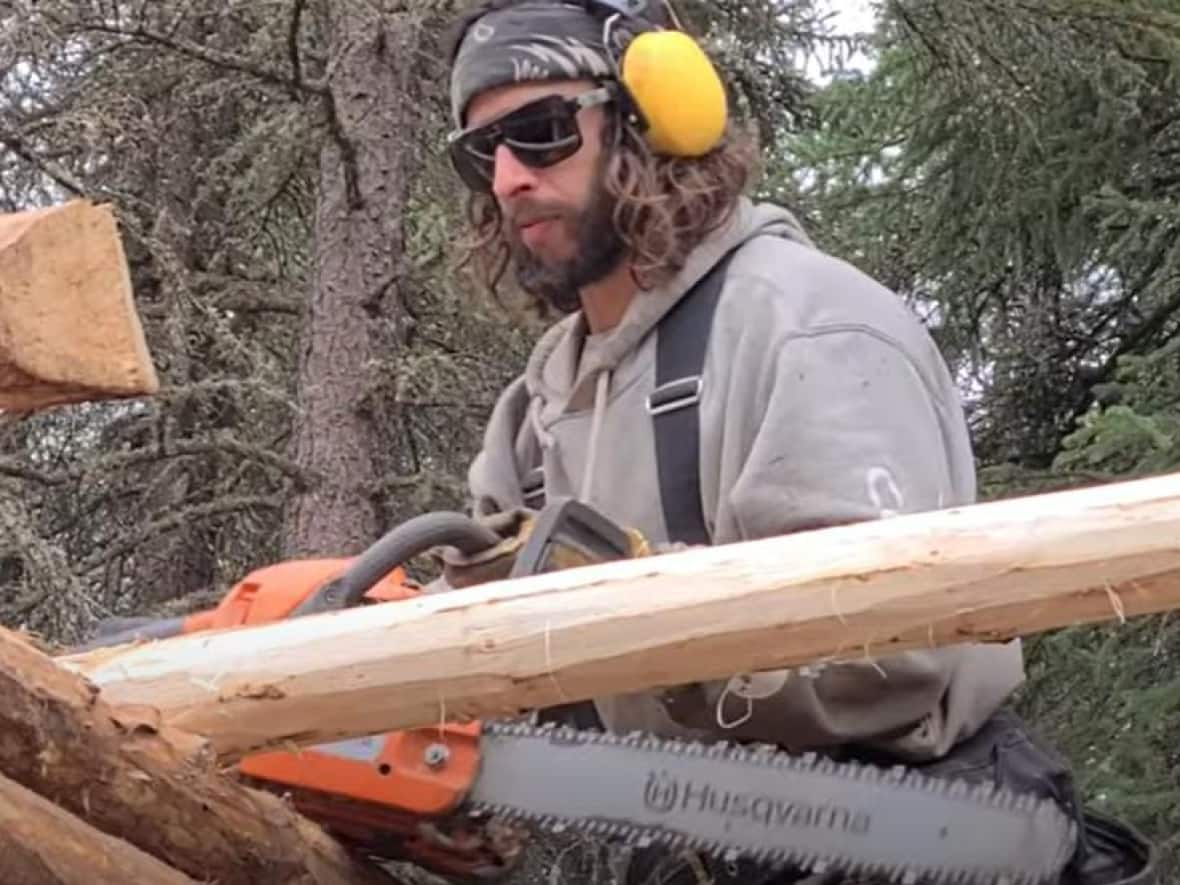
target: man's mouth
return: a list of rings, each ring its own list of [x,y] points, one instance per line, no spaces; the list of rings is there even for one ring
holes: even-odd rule
[[[526,246],[533,250],[543,245],[550,232],[558,220],[558,216],[552,215],[521,217],[515,220],[517,235]]]
[[[515,219],[516,228],[521,232],[553,220],[557,217],[553,215],[538,215],[536,216],[526,216]]]

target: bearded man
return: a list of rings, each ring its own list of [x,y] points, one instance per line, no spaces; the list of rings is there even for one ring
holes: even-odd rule
[[[747,198],[756,153],[731,120],[711,143],[689,148],[694,132],[661,132],[661,120],[682,109],[641,105],[620,72],[620,59],[637,37],[671,25],[666,9],[634,4],[501,0],[474,10],[459,23],[452,52],[451,101],[456,129],[448,143],[455,170],[470,192],[469,217],[477,237],[474,264],[492,291],[511,273],[520,289],[565,316],[540,337],[523,373],[499,397],[469,475],[472,510],[491,523],[555,496],[574,496],[659,544],[721,544],[970,503],[976,494],[973,454],[956,386],[930,335],[899,297],[853,266],[818,249],[787,209]],[[788,750],[920,767],[928,772],[991,781],[1050,798],[1079,815],[1067,766],[1035,740],[1005,705],[1024,677],[1020,642],[971,644],[822,667],[814,673],[780,671],[593,700],[605,728],[670,736],[774,743]],[[700,863],[652,853],[633,864],[630,881],[694,881]],[[797,881],[793,871],[712,867],[711,876],[749,882]],[[1070,874],[1076,876],[1097,854],[1080,848]],[[705,101],[686,81],[683,102]],[[463,562],[451,560],[448,575],[461,581]]]

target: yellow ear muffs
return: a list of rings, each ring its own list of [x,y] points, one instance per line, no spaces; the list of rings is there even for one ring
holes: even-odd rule
[[[654,152],[677,156],[700,156],[714,148],[724,134],[727,118],[727,106],[724,88],[715,68],[699,45],[684,32],[672,30],[642,32],[631,41],[624,52],[620,69],[621,80],[647,124],[646,137]]]

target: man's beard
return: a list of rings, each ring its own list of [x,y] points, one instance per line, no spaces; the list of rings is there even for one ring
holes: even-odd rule
[[[518,238],[510,235],[508,242],[518,284],[526,292],[545,301],[562,313],[572,313],[580,308],[579,290],[604,278],[617,267],[624,254],[625,244],[614,227],[613,216],[616,201],[599,180],[595,184],[592,197],[586,207],[576,212],[563,210],[559,220],[573,227],[574,249],[571,258],[555,262],[548,262],[531,252]]]

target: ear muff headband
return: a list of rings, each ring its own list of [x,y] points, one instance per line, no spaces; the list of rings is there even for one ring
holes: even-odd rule
[[[536,48],[510,42],[516,37],[505,38],[514,54],[510,67],[488,77],[493,83],[528,81],[529,52],[546,53],[535,79],[562,78],[565,69],[582,69],[589,55],[601,60],[598,70],[584,75],[592,79],[613,76],[620,88],[620,106],[629,122],[636,127],[656,154],[693,157],[709,153],[723,138],[728,118],[727,99],[719,74],[701,47],[683,30],[668,0],[556,0],[555,5],[587,16],[573,34],[537,35],[538,41],[553,41]],[[453,78],[461,47],[485,15],[513,9],[517,4],[514,0],[493,0],[491,8],[465,19],[451,46],[451,65]],[[452,81],[452,101],[457,125],[463,126],[463,108],[472,90],[486,87],[472,80],[473,67],[466,67],[463,79]],[[524,12],[512,26],[523,31],[521,39],[528,40]],[[519,6],[547,6],[554,0],[526,0]],[[592,45],[597,23],[601,23],[601,49]],[[546,61],[558,59],[546,72]]]

